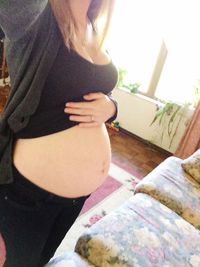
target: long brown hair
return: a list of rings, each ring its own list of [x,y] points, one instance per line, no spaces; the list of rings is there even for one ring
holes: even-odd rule
[[[107,36],[109,29],[114,8],[115,0],[91,0],[91,2],[87,14],[90,21],[93,27],[97,41],[97,49],[99,49],[103,46]],[[63,37],[65,43],[68,48],[72,48],[76,50],[76,43],[77,25],[71,10],[68,0],[50,0],[52,9]]]

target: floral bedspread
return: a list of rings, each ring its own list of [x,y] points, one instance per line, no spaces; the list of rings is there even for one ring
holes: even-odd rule
[[[137,193],[116,210],[104,217],[85,232],[78,240],[75,250],[95,266],[100,267],[173,267],[177,266],[182,267],[200,267],[200,232],[194,227],[174,212],[147,194]]]
[[[81,258],[81,256],[80,256],[74,252],[68,252],[56,257],[49,262],[45,267],[94,267],[94,266],[89,264],[88,262]]]
[[[169,157],[164,161],[136,185],[135,191],[134,193],[142,192],[150,195],[174,211],[179,215],[196,227],[196,228],[200,230],[200,184],[195,181],[192,177],[185,173],[181,165],[182,160],[178,158],[174,157]]]

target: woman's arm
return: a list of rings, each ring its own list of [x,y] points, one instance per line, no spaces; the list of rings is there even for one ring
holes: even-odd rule
[[[0,25],[7,38],[11,40],[15,40],[20,38],[21,37],[27,32],[37,19],[47,4],[49,0],[0,0]]]

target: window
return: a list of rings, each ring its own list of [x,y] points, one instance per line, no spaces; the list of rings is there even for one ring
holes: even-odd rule
[[[163,15],[163,35],[169,52],[165,64],[160,80],[156,89],[155,96],[164,99],[173,100],[177,102],[192,102],[194,98],[194,89],[197,85],[199,88],[198,80],[200,77],[200,40],[198,35],[199,25],[198,19],[199,1],[195,0],[191,0],[183,1],[178,0],[174,1],[170,1],[168,5],[165,6],[165,18]]]
[[[187,100],[192,100],[193,96],[193,89],[195,82],[200,76],[200,62],[199,53],[200,42],[198,38],[198,0],[175,1],[169,0],[164,3],[158,0],[116,0],[116,4],[108,42],[108,46],[112,57],[118,67],[129,71],[125,81],[129,82],[142,84],[139,88],[139,92],[153,98],[158,98],[166,100],[175,100],[179,102],[183,102]]]

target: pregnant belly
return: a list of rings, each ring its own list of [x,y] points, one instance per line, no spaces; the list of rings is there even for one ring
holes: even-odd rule
[[[13,152],[13,163],[21,174],[29,180],[44,189],[55,194],[66,197],[77,197],[89,194],[97,189],[103,182],[106,178],[108,174],[111,158],[111,150],[109,137],[104,123],[101,126],[89,128],[81,128],[77,126],[52,134],[40,137],[28,139],[19,139],[15,141]]]

